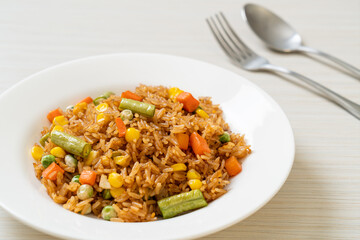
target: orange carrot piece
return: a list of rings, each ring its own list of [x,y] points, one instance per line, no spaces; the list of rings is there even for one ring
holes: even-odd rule
[[[118,129],[119,135],[119,137],[124,137],[126,133],[126,127],[122,119],[120,118],[116,118],[115,121]]]
[[[42,173],[42,177],[53,181],[56,180],[57,176],[57,172],[58,172],[64,173],[64,170],[54,162],[53,161]]]
[[[237,157],[231,156],[230,158],[225,161],[225,168],[230,176],[234,176],[238,174],[242,171],[242,166],[236,158]]]
[[[97,173],[91,170],[84,170],[86,171],[82,171],[81,175],[80,173],[79,182],[82,184],[88,184],[92,186],[95,184],[96,177]]]
[[[85,102],[85,103],[89,104],[93,102],[93,99],[90,97],[86,97],[86,98],[80,101],[79,103]]]
[[[177,138],[179,144],[179,148],[183,150],[187,150],[188,148],[189,140],[189,136],[187,134],[179,133],[181,134],[176,134],[176,138]]]
[[[130,91],[126,91],[121,94],[121,98],[125,98],[134,100],[138,101],[142,101],[143,100],[142,97],[141,97],[134,93]]]
[[[198,134],[199,133],[193,132],[190,136],[190,144],[195,154],[202,155],[207,152],[211,152],[211,151],[205,139]]]
[[[61,110],[62,109],[58,108],[57,109],[50,111],[47,116],[47,119],[52,123],[54,118],[58,116],[63,115]]]
[[[177,101],[183,104],[183,108],[187,111],[190,112],[194,112],[199,105],[199,101],[193,97],[191,93],[185,92],[181,92],[176,98]]]

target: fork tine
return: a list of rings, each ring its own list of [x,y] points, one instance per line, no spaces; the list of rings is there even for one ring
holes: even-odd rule
[[[215,38],[221,47],[228,56],[229,57],[234,60],[236,61],[240,61],[236,55],[235,51],[232,48],[227,42],[222,35],[213,18],[211,16],[209,21],[209,19],[206,19],[206,21],[209,27]]]
[[[220,13],[216,15],[220,23],[224,29],[227,29],[228,29],[231,34],[231,37],[228,32],[229,31],[225,31],[225,32],[233,43],[239,50],[240,51],[244,51],[249,55],[255,54],[254,53],[238,36],[230,25],[225,16],[221,11]],[[224,22],[226,26],[226,28],[224,27],[225,26],[221,23]],[[221,22],[219,15],[221,16],[222,20]]]
[[[219,14],[215,14],[216,19],[222,30],[223,34],[225,34],[226,35],[228,40],[235,49],[236,53],[240,55],[241,55],[242,58],[246,58],[248,54],[242,45],[238,43],[238,39],[233,36],[235,34],[227,28],[229,26],[224,24],[222,19],[220,19]]]

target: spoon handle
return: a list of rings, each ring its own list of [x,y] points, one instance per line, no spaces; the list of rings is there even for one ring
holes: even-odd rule
[[[360,120],[360,105],[355,103],[331,90],[324,86],[316,82],[305,76],[295,72],[282,67],[276,66],[271,64],[267,64],[263,66],[264,71],[265,70],[287,74],[299,79],[311,86],[323,94],[330,100],[331,100],[346,110],[355,117]]]
[[[360,69],[357,68],[333,56],[319,50],[315,49],[305,46],[301,46],[298,48],[298,52],[299,51],[307,53],[311,53],[316,54],[320,56],[324,57],[341,66],[352,73],[355,78],[360,79]]]

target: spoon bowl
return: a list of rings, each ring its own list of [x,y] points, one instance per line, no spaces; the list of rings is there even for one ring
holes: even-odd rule
[[[278,16],[269,10],[261,6],[254,4],[246,4],[243,9],[242,13],[243,17],[248,23],[250,27],[255,33],[258,37],[266,43],[268,47],[274,50],[282,52],[302,52],[316,54],[320,56],[324,57],[341,66],[345,69],[349,71],[352,75],[358,79],[360,79],[360,70],[357,68],[333,56],[318,50],[303,45],[301,37],[291,26]]]
[[[269,47],[275,50],[280,51],[288,52],[297,51],[302,45],[302,41],[301,36],[297,33],[295,29],[293,28],[282,19],[267,9],[258,5],[252,4],[245,4],[243,12],[248,23],[251,28],[259,38],[263,40]]]

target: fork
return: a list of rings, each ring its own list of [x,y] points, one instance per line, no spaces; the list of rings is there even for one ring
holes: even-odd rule
[[[346,110],[355,117],[360,120],[360,105],[353,102],[305,76],[285,68],[271,64],[267,59],[259,55],[252,50],[240,39],[228,22],[223,13],[219,13],[212,17],[205,19],[217,41],[228,57],[237,65],[246,70],[251,71],[267,71],[286,74],[290,75],[301,80],[317,90],[330,100]]]

